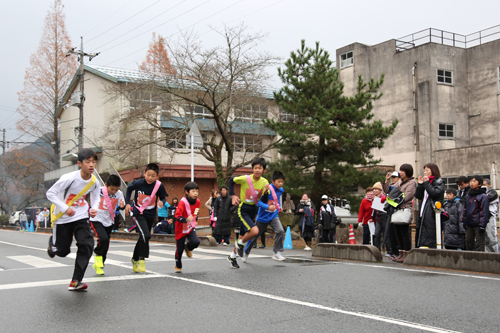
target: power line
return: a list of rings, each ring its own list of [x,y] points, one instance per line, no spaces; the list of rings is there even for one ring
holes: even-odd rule
[[[98,35],[94,37],[87,41],[85,42],[87,43],[99,37],[113,29],[127,21],[143,12],[144,11],[148,9],[157,3],[161,1],[162,0],[159,0],[144,9],[133,15],[121,22],[105,31]]]
[[[107,22],[107,20],[116,14],[133,1],[134,0],[132,0],[130,1],[115,12],[109,16],[101,22],[98,24],[93,28],[84,34],[82,35],[84,36],[86,35],[97,28],[99,26],[106,22]]]
[[[249,16],[261,11],[277,4],[284,1],[285,0],[280,0],[261,8],[255,11],[238,18],[227,23],[229,24],[242,19]],[[195,25],[229,8],[233,6],[233,5],[232,5],[204,19],[199,21],[192,25],[186,28],[182,29],[168,37],[169,38]],[[105,65],[106,66],[107,66],[114,63],[126,58],[134,54],[144,50],[148,48],[150,46],[146,46],[125,56],[115,60]],[[205,32],[200,34],[200,36],[213,31],[214,30],[208,30]],[[123,65],[124,67],[137,61],[135,60]],[[238,3],[241,2],[240,0]],[[218,26],[221,27],[223,26]]]
[[[13,111],[13,113],[16,109],[16,108],[3,105],[0,105],[0,108],[8,109],[12,109]]]
[[[118,46],[123,44],[144,34],[149,32],[176,19],[179,17],[184,15],[211,1],[212,0],[207,0],[201,4],[189,10],[184,12],[173,18],[163,23],[133,37],[120,43],[106,49],[101,52],[103,52],[107,51]],[[121,37],[126,34],[122,35],[112,40],[113,41]],[[108,43],[101,45],[99,48],[106,45]],[[149,22],[150,21],[148,21],[141,25],[143,25]],[[126,33],[127,35],[130,31]],[[176,6],[172,7],[173,8]]]
[[[226,10],[245,0],[241,0],[237,2],[229,6],[228,6],[221,10],[187,27],[183,29],[182,29],[175,33],[167,37],[169,38],[181,32],[194,26],[199,23],[204,21],[220,13],[221,12]],[[106,66],[113,63],[125,58],[126,58],[134,54],[144,50],[148,48],[150,46],[146,46],[125,56],[114,61],[110,63],[106,64]],[[130,62],[123,66],[126,66],[136,61],[131,61],[133,62]]]
[[[23,134],[17,138],[13,140],[10,141],[16,141],[18,140],[25,135],[30,132],[31,132],[31,131],[35,126],[39,125],[39,124],[46,116],[50,114],[51,113],[46,113],[43,117],[39,119],[37,123],[35,123],[27,132],[26,130],[24,134]]]

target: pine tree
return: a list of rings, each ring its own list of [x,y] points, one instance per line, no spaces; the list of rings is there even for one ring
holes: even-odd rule
[[[339,79],[339,71],[333,65],[328,52],[320,48],[317,42],[315,48],[306,47],[303,39],[301,48],[291,54],[283,69],[279,67],[278,74],[284,85],[274,96],[276,102],[284,112],[289,114],[289,121],[266,120],[264,124],[281,135],[282,141],[277,144],[279,151],[284,157],[273,166],[282,170],[287,178],[288,189],[297,194],[307,191],[316,204],[322,194],[346,198],[351,201],[351,206],[356,206],[356,198],[352,194],[353,187],[358,185],[367,186],[372,184],[377,171],[365,172],[381,161],[373,159],[372,150],[383,147],[384,141],[393,133],[398,121],[394,121],[391,125],[384,127],[381,121],[373,121],[373,102],[382,96],[379,90],[383,82],[383,76],[378,80],[371,79],[367,83],[359,76],[355,96],[345,96],[343,92],[344,85]]]

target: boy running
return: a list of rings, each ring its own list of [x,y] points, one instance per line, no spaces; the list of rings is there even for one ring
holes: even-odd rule
[[[182,264],[181,257],[185,249],[187,257],[192,257],[192,251],[199,246],[200,242],[197,236],[195,229],[197,222],[200,204],[200,200],[198,199],[199,189],[198,185],[194,182],[187,182],[184,188],[186,196],[181,199],[175,213],[175,235],[176,243],[175,262],[176,260],[175,269],[176,273],[182,273]]]
[[[145,173],[145,178],[133,181],[127,189],[125,202],[130,202],[132,192],[135,191],[134,200],[134,206],[127,204],[125,208],[126,215],[133,215],[140,235],[135,247],[131,261],[133,265],[133,271],[137,273],[146,271],[145,264],[145,258],[149,258],[149,241],[151,237],[151,229],[155,219],[157,207],[161,208],[166,201],[167,193],[163,185],[158,179],[159,169],[157,164],[151,163],[146,166]],[[159,203],[157,198],[160,199]]]
[[[259,232],[257,236],[250,242],[246,249],[242,260],[246,263],[249,255],[254,243],[256,243],[258,238],[266,231],[269,224],[276,233],[272,259],[279,261],[285,260],[281,253],[284,251],[283,245],[284,237],[284,230],[278,216],[279,211],[281,211],[280,204],[280,198],[284,191],[283,187],[285,176],[281,171],[274,171],[271,178],[272,179],[272,183],[261,198],[258,205],[259,207],[256,222]]]
[[[125,204],[123,194],[119,189],[120,185],[120,178],[116,175],[111,174],[106,181],[105,187],[101,188],[100,199],[96,217],[90,217],[90,223],[95,235],[98,239],[97,245],[94,250],[95,256],[95,261],[93,267],[98,275],[104,275],[103,267],[109,247],[110,237],[113,227],[115,215],[115,208],[119,204],[120,209],[124,209]]]
[[[235,242],[235,247],[227,259],[231,264],[232,268],[239,268],[236,258],[236,253],[242,258],[246,242],[256,237],[259,233],[259,229],[253,222],[257,213],[257,206],[264,191],[268,189],[269,183],[262,175],[266,168],[267,164],[264,158],[256,158],[252,163],[253,174],[234,177],[229,180],[229,191],[233,205],[239,205],[236,214],[235,214],[240,223],[240,236]],[[241,184],[240,199],[235,195],[234,188],[234,184]]]
[[[90,192],[90,200],[91,206],[90,213],[90,217],[96,217],[99,200],[100,187],[98,183],[92,175],[97,161],[97,154],[91,149],[81,149],[78,154],[78,162],[79,170],[63,175],[46,193],[47,199],[51,201],[54,205],[54,215],[58,215],[63,214],[56,220],[52,220],[54,224],[53,229],[53,235],[49,238],[48,255],[52,258],[56,255],[62,257],[66,257],[70,252],[70,247],[74,236],[78,248],[75,261],[75,266],[72,280],[68,288],[71,291],[87,290],[87,284],[82,282],[87,266],[92,255],[92,251],[94,244],[94,240],[91,234],[88,221],[89,217],[89,206],[85,200],[86,195]],[[80,196],[76,201],[72,199],[79,197]],[[67,205],[71,202],[70,206]]]

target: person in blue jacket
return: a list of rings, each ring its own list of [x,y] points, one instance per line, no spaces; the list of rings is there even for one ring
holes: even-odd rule
[[[489,201],[484,188],[482,188],[483,180],[482,176],[475,175],[475,176],[470,177],[470,190],[465,198],[464,207],[464,212],[462,216],[462,221],[463,225],[466,229],[466,250],[471,251],[478,251],[485,252],[485,231],[487,224],[489,221]]]
[[[283,244],[284,238],[284,230],[278,216],[280,204],[280,198],[284,191],[283,186],[285,178],[284,174],[280,171],[274,171],[271,177],[272,183],[262,196],[258,204],[259,209],[257,215],[256,222],[259,232],[257,236],[251,240],[251,241],[246,247],[242,261],[246,263],[253,245],[262,234],[265,233],[269,225],[270,225],[276,233],[272,259],[280,261],[286,260],[281,254],[284,250]],[[275,193],[276,197],[274,197],[273,192]]]

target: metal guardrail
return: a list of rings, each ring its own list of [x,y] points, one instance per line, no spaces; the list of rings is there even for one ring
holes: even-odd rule
[[[434,43],[456,47],[464,48],[468,48],[483,44],[500,38],[500,24],[471,34],[465,35],[455,33],[433,28],[425,29],[400,38],[396,39],[396,51],[401,52],[410,49],[414,47],[428,43]]]

